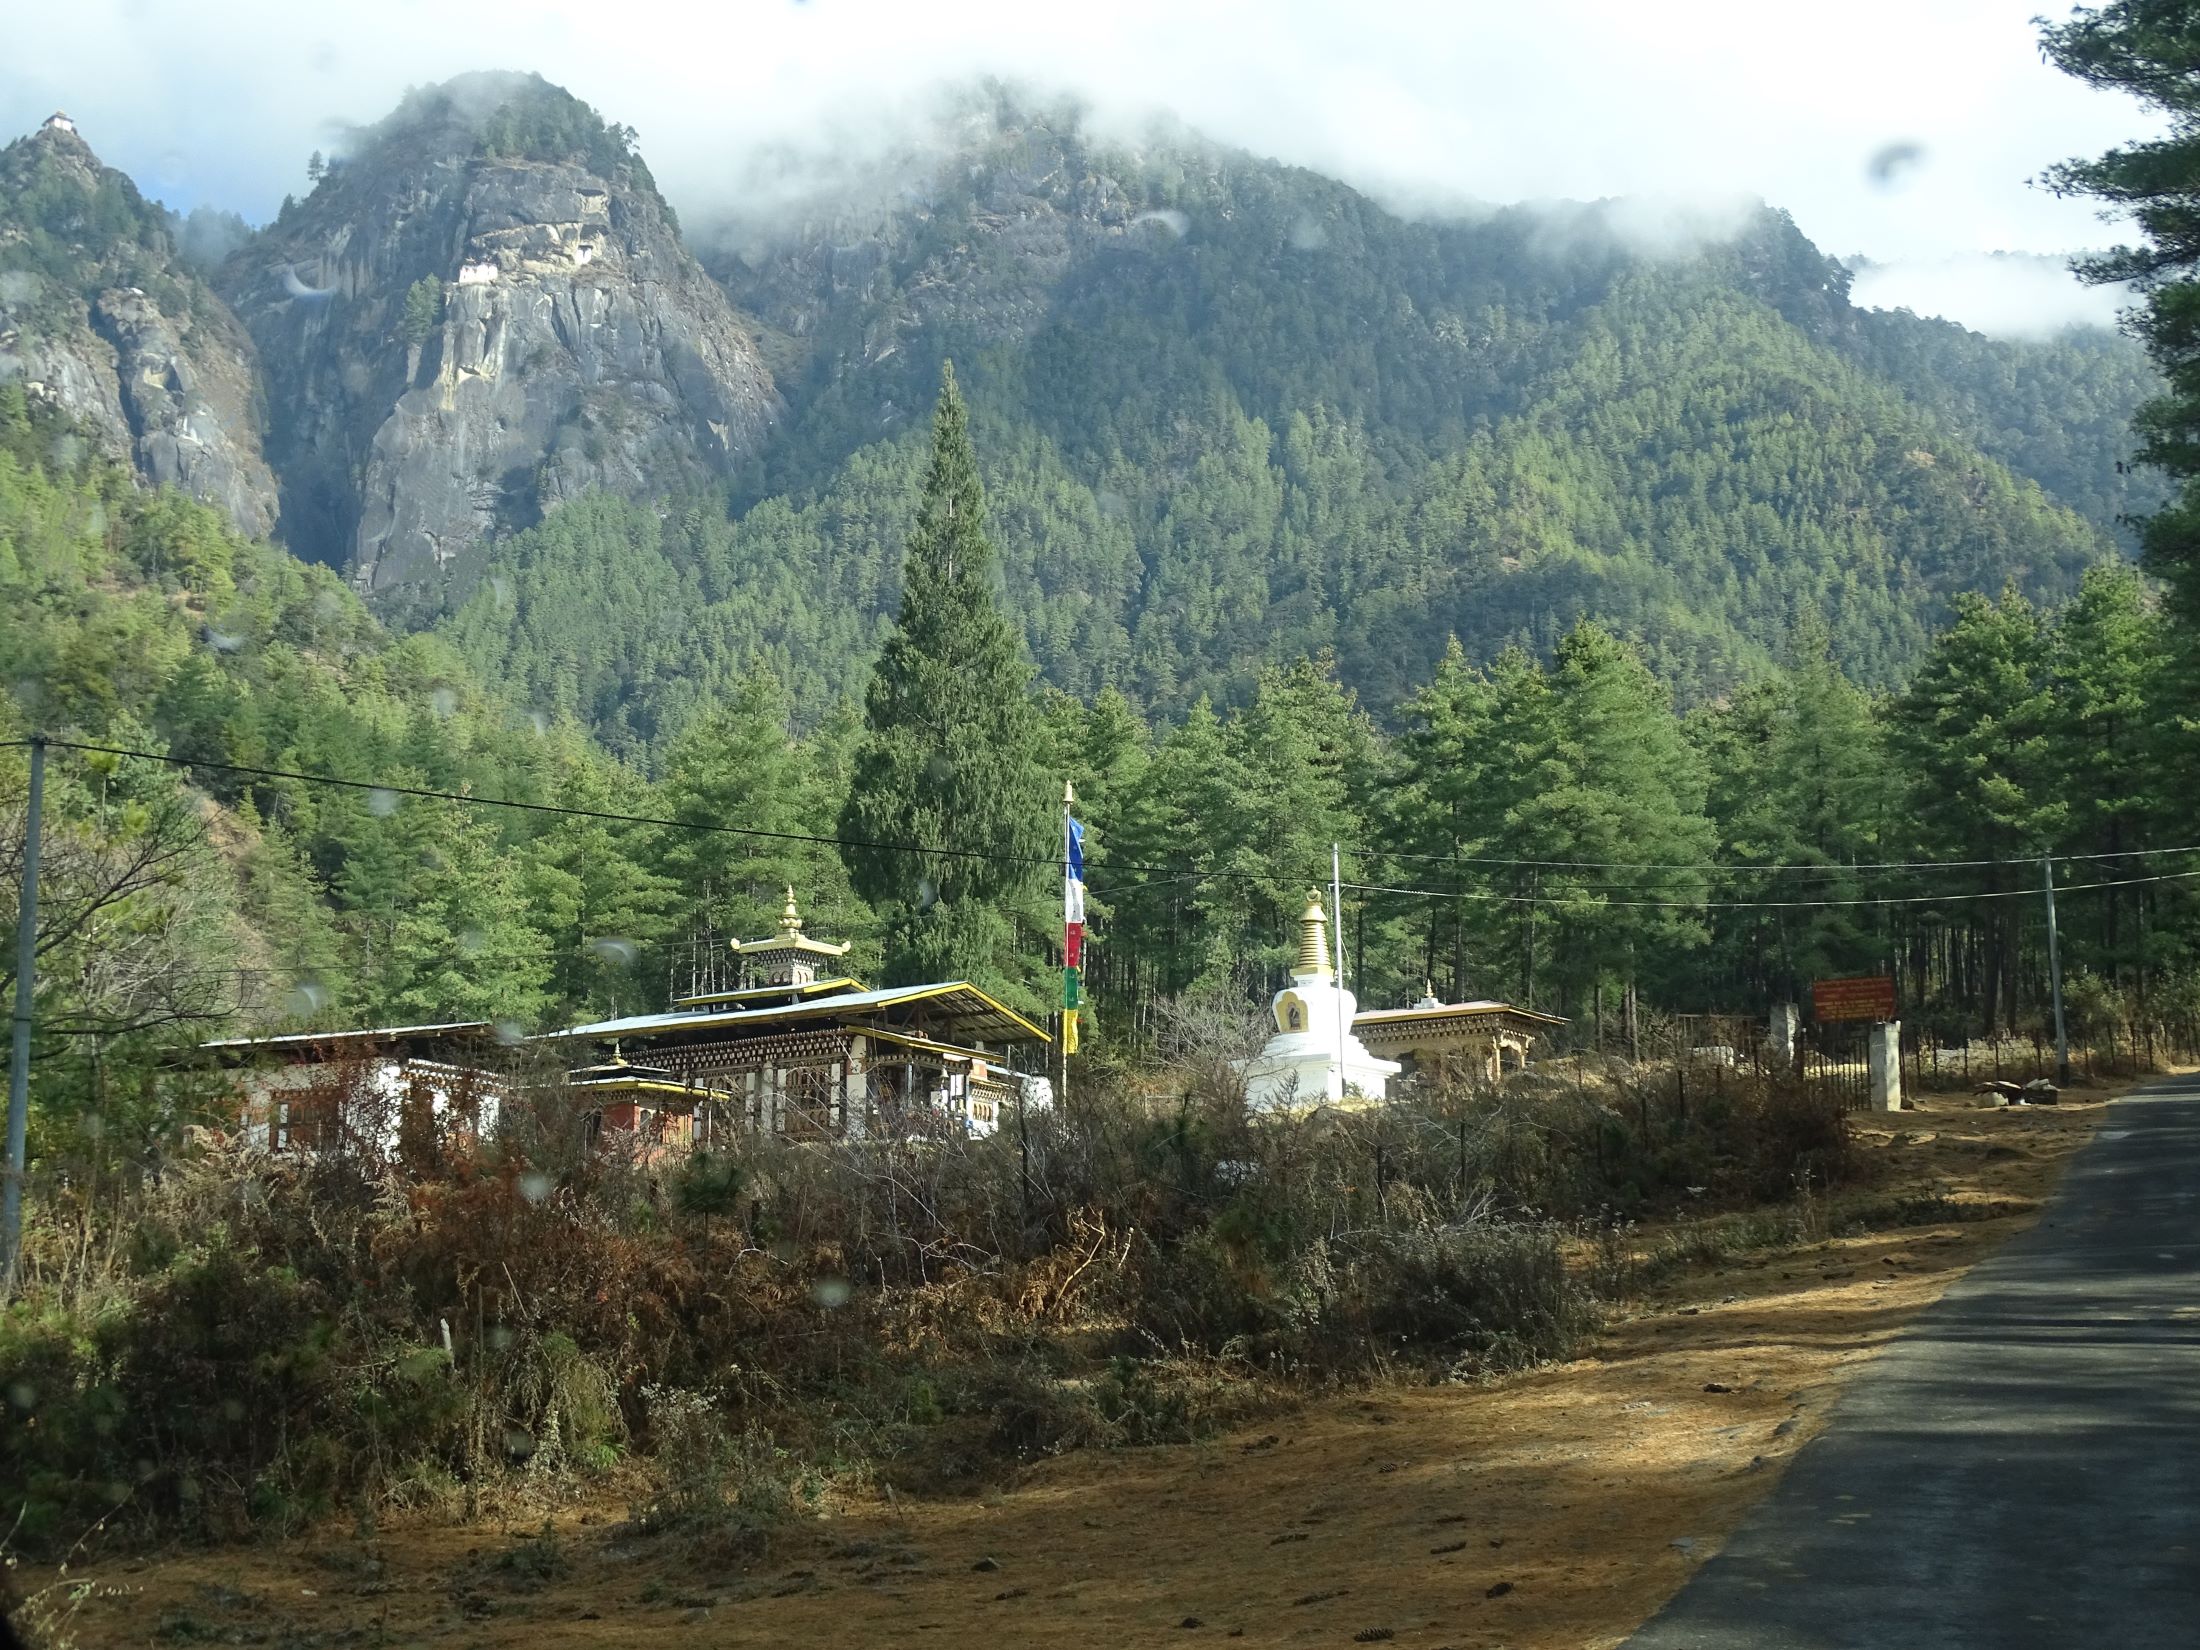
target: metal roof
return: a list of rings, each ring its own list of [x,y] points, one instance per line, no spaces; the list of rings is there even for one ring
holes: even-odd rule
[[[240,1052],[260,1048],[271,1049],[341,1043],[380,1043],[440,1037],[454,1039],[492,1033],[495,1028],[493,1022],[450,1022],[434,1024],[293,1033],[260,1037],[213,1040],[198,1045],[203,1050]]]
[[[1466,1003],[1359,1012],[1354,1019],[1353,1026],[1399,1024],[1448,1018],[1507,1014],[1550,1025],[1568,1024],[1565,1018],[1495,1000],[1479,1000]]]
[[[762,998],[795,996],[805,998],[850,990],[859,991],[866,989],[860,980],[850,977],[839,977],[802,984],[766,985],[680,996],[674,999],[676,1008],[695,1008],[710,1004],[739,1002]]]
[[[968,982],[954,982],[843,993],[792,1004],[750,1009],[692,1010],[626,1017],[581,1025],[545,1035],[557,1040],[645,1037],[718,1029],[736,1030],[804,1020],[861,1018],[875,1012],[932,1003],[963,1034],[996,1042],[1051,1041],[1047,1033]]]

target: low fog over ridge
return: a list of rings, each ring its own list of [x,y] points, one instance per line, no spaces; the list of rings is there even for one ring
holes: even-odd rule
[[[1713,227],[1738,199],[1786,208],[1820,246],[1861,249],[1885,272],[1961,259],[1994,247],[2050,253],[2106,238],[2087,210],[2025,186],[2046,163],[2127,137],[2141,117],[2039,62],[2027,0],[1965,0],[1930,10],[1870,0],[1818,21],[1700,0],[1696,25],[1580,0],[1536,8],[1400,3],[1339,8],[1306,0],[1185,6],[1130,0],[1099,15],[1057,13],[988,0],[922,8],[875,0],[710,7],[644,0],[619,8],[488,0],[461,9],[391,0],[368,28],[341,28],[330,12],[257,0],[186,9],[93,0],[17,21],[0,75],[0,127],[25,131],[58,105],[76,116],[101,154],[178,208],[206,203],[265,220],[286,192],[303,193],[305,156],[393,108],[405,87],[488,66],[536,69],[637,131],[666,195],[694,224],[795,201],[823,182],[859,176],[926,128],[941,88],[995,75],[1078,98],[1101,133],[1136,140],[1161,112],[1214,140],[1330,174],[1410,213],[1449,216],[1476,202],[1623,197],[1650,239]],[[2061,319],[2098,318],[2102,308],[2076,286],[2027,275],[2014,298],[1998,268],[1911,287],[1897,302],[1944,304],[1971,324],[1990,324],[2028,303]],[[1896,176],[1873,163],[1892,146],[1911,156]]]

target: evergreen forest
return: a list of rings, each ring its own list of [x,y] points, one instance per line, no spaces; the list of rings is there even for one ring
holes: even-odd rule
[[[210,510],[133,480],[11,389],[0,393],[0,652],[11,661],[5,732],[109,748],[50,752],[36,1115],[54,1129],[94,1109],[153,1138],[175,1098],[152,1075],[191,1043],[246,1031],[483,1019],[523,1032],[660,1005],[708,969],[728,938],[765,933],[792,885],[814,933],[848,941],[863,978],[970,977],[1032,1015],[1046,1013],[1059,934],[1050,819],[1066,779],[1087,823],[1094,938],[1087,969],[1101,1048],[1133,1048],[1157,1000],[1254,1001],[1287,971],[1298,909],[1342,845],[1348,973],[1365,1002],[1505,997],[1600,1027],[1627,1001],[1659,1011],[1758,1013],[1829,975],[1893,970],[1912,1014],[1944,1038],[2039,1029],[2046,1004],[2039,885],[2046,855],[2060,861],[2063,958],[2082,1031],[2200,1008],[2183,838],[2191,815],[2193,648],[2136,569],[2104,555],[2060,599],[1964,594],[1898,691],[1858,684],[1814,616],[1790,623],[1741,687],[1692,706],[1616,626],[1577,620],[1545,650],[1512,643],[1481,663],[1455,637],[1378,712],[1324,647],[1261,668],[1235,701],[1198,693],[1180,716],[1154,716],[1113,683],[1079,695],[1044,681],[990,591],[1021,522],[986,499],[974,455],[985,436],[950,387],[927,458],[899,615],[850,641],[881,661],[868,696],[805,715],[783,661],[767,653],[686,686],[695,701],[661,745],[606,749],[580,705],[496,681],[445,633],[391,634],[332,573],[230,533]],[[11,866],[20,869],[26,753],[4,754]],[[563,510],[545,531],[575,541],[623,508],[601,500]],[[413,792],[578,810],[538,813]]]

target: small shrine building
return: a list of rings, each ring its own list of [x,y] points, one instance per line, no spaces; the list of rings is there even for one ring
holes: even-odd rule
[[[1408,1008],[1363,1012],[1354,1020],[1354,1029],[1368,1049],[1400,1063],[1405,1073],[1433,1079],[1476,1077],[1493,1083],[1524,1068],[1535,1041],[1569,1022],[1560,1017],[1488,999],[1447,1005],[1426,990],[1422,999]]]
[[[1271,1007],[1277,1029],[1258,1055],[1243,1064],[1248,1104],[1258,1110],[1288,1109],[1295,1106],[1382,1100],[1389,1079],[1401,1071],[1400,1063],[1374,1055],[1355,1034],[1358,1001],[1336,978],[1328,947],[1326,914],[1318,892],[1311,892],[1302,915],[1299,952],[1290,983],[1275,995]]]
[[[1330,1104],[1370,1104],[1386,1098],[1392,1080],[1412,1075],[1435,1080],[1468,1077],[1494,1082],[1524,1068],[1535,1041],[1567,1022],[1562,1018],[1496,1001],[1443,1004],[1430,991],[1410,1008],[1364,1011],[1337,980],[1327,945],[1327,915],[1318,892],[1311,892],[1302,915],[1299,953],[1290,983],[1271,1002],[1276,1029],[1260,1053],[1243,1064],[1248,1104],[1258,1111]]]

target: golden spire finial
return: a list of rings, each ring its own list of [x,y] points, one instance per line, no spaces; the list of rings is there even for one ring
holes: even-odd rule
[[[786,889],[786,901],[779,925],[780,930],[784,935],[793,936],[800,934],[804,925],[798,911],[793,887],[789,884]]]
[[[1332,971],[1326,936],[1326,913],[1318,890],[1310,890],[1306,907],[1300,918],[1300,942],[1296,974],[1329,976]]]

